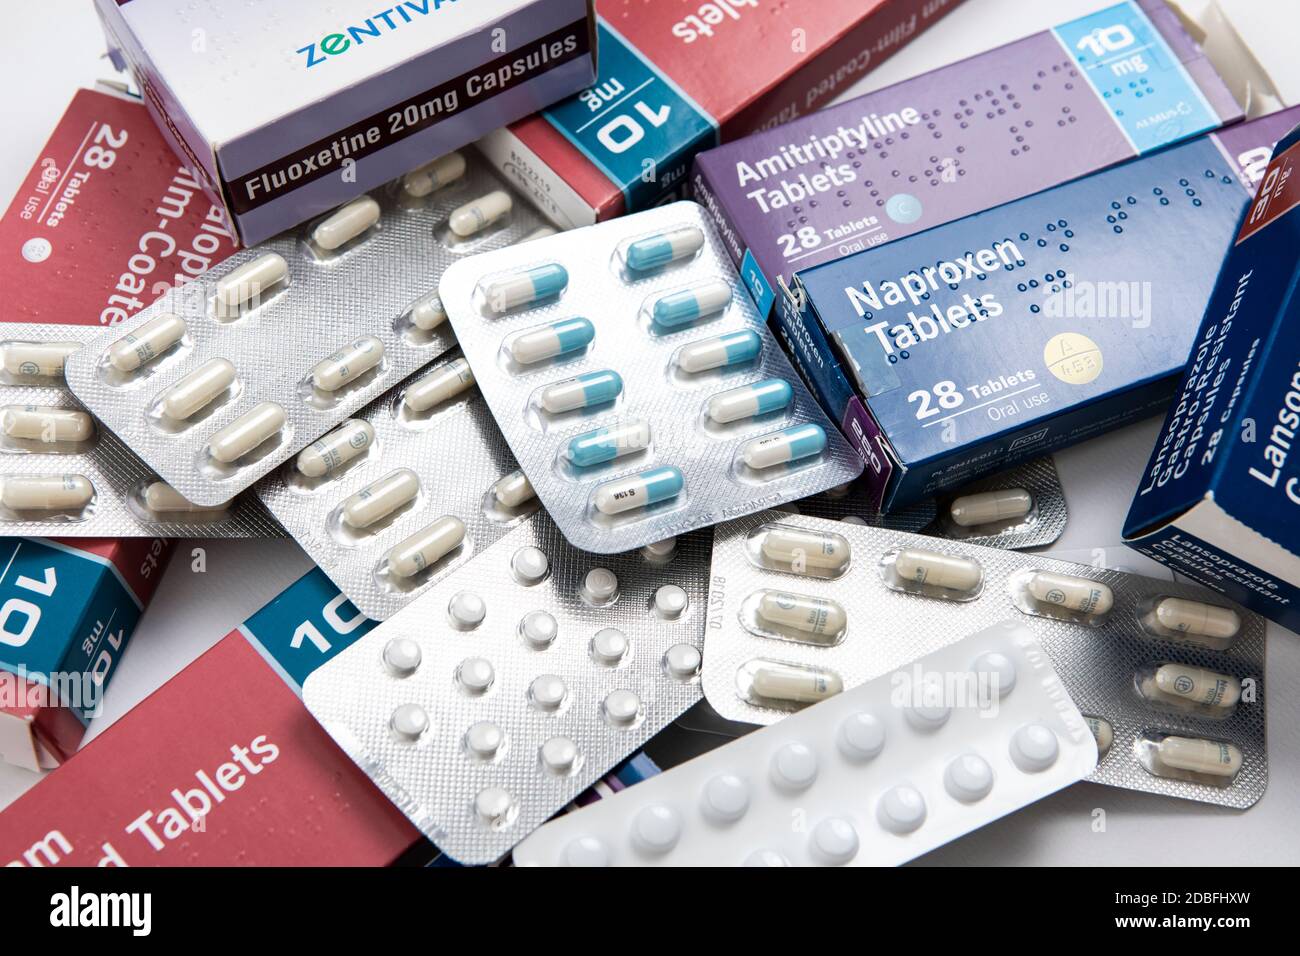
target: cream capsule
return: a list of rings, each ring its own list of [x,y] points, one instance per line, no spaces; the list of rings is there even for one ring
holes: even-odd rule
[[[115,342],[108,350],[108,362],[118,372],[129,373],[152,361],[180,342],[188,331],[185,321],[174,314],[166,313],[156,317]]]
[[[416,498],[420,489],[419,477],[409,469],[399,469],[375,481],[347,499],[342,505],[341,516],[344,523],[355,529],[363,529],[387,517]]]
[[[197,505],[189,501],[167,483],[160,481],[153,481],[144,491],[142,497],[148,511],[158,514],[179,513],[195,514],[206,513],[220,513],[228,510],[229,502],[212,506]]]
[[[1194,666],[1170,663],[1162,663],[1141,684],[1142,693],[1149,698],[1163,697],[1192,704],[1214,711],[1231,711],[1241,698],[1241,684],[1235,677]]]
[[[334,472],[363,454],[374,442],[375,430],[367,421],[353,418],[304,449],[297,458],[296,465],[298,472],[309,478],[318,478]]]
[[[409,578],[431,566],[460,546],[465,536],[465,526],[461,520],[453,516],[443,516],[398,544],[389,552],[387,560],[389,569],[400,577]]]
[[[1084,719],[1097,744],[1099,755],[1104,757],[1112,745],[1114,738],[1114,732],[1113,725],[1104,718],[1084,714]]]
[[[436,369],[408,387],[403,396],[403,404],[410,412],[421,413],[464,392],[475,384],[475,379],[467,360],[462,357],[454,360]]]
[[[1187,599],[1167,597],[1158,602],[1147,617],[1147,622],[1157,632],[1168,631],[1225,642],[1229,641],[1237,635],[1241,626],[1241,617],[1231,609]]]
[[[411,308],[409,312],[410,322],[417,328],[423,331],[430,331],[444,324],[448,317],[440,298],[437,293],[431,293],[418,300]]]
[[[847,624],[847,614],[838,603],[825,599],[782,591],[762,590],[755,611],[760,622],[774,629],[790,629],[812,635],[838,636],[843,633]]]
[[[380,205],[370,196],[362,196],[342,206],[328,217],[316,225],[312,232],[312,240],[316,246],[325,251],[333,251],[361,235],[376,224],[380,218]]]
[[[317,364],[312,370],[312,385],[320,391],[333,392],[354,381],[376,366],[382,361],[385,351],[383,343],[375,336],[367,336],[355,340]]]
[[[1109,612],[1113,605],[1113,593],[1107,585],[1089,579],[1036,570],[1031,574],[1027,583],[1028,593],[1037,604],[1055,606],[1090,615],[1103,616]]]
[[[214,358],[205,363],[193,372],[181,379],[163,393],[160,402],[163,413],[173,421],[184,421],[219,397],[236,381],[236,368],[226,359]]]
[[[765,699],[804,704],[816,703],[840,693],[843,689],[842,679],[836,674],[827,670],[768,660],[756,660],[747,665],[746,670],[749,675],[751,693]]]
[[[267,253],[234,269],[217,282],[215,297],[218,313],[225,316],[235,315],[245,305],[256,305],[259,297],[287,279],[289,270],[283,257],[275,253]]]
[[[535,492],[527,478],[521,470],[517,470],[499,479],[492,487],[492,494],[497,503],[506,508],[517,508],[535,497]]]
[[[280,431],[286,422],[286,415],[282,406],[274,402],[263,402],[212,435],[208,443],[209,454],[215,461],[225,464],[232,464],[250,453]]]
[[[962,527],[970,527],[1022,518],[1029,514],[1033,507],[1033,496],[1024,488],[1010,488],[957,497],[950,505],[949,514],[954,523]]]
[[[520,245],[557,234],[558,230],[550,225],[544,225],[535,229],[519,240],[516,244]]]
[[[24,406],[11,405],[0,408],[0,431],[8,438],[52,443],[59,442],[81,442],[90,439],[95,433],[94,421],[89,414],[74,409],[28,405]]]
[[[78,342],[11,342],[3,345],[3,369],[12,376],[51,378],[62,378],[67,358],[81,347]]]
[[[451,152],[417,168],[403,176],[402,185],[405,192],[415,198],[422,198],[462,178],[466,170],[466,160],[460,152]]]
[[[71,474],[52,476],[11,476],[0,478],[0,504],[12,511],[31,511],[78,510],[90,504],[95,494],[94,485],[83,475]]]
[[[511,212],[513,203],[509,194],[502,190],[495,190],[455,209],[449,216],[449,227],[454,234],[461,238],[468,238],[482,231],[506,216]]]
[[[813,569],[821,571],[841,572],[846,569],[851,559],[851,546],[847,539],[838,534],[817,532],[779,526],[766,529],[761,535],[760,550],[765,558],[779,565],[800,569]]]
[[[1206,739],[1177,736],[1166,736],[1154,746],[1154,762],[1160,767],[1217,777],[1230,778],[1234,777],[1242,767],[1243,757],[1240,749],[1230,743]]]
[[[904,549],[896,554],[893,564],[895,572],[903,581],[925,586],[935,587],[970,594],[979,589],[982,581],[982,569],[978,562],[971,559],[919,549]]]

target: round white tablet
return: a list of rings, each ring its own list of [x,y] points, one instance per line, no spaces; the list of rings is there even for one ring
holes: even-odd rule
[[[877,806],[877,818],[882,827],[898,834],[909,833],[920,827],[926,818],[926,806],[922,794],[911,786],[900,785],[892,788],[882,796]]]
[[[593,605],[599,606],[611,603],[617,598],[619,591],[618,579],[614,572],[606,568],[598,567],[590,570],[585,577],[582,589],[582,596],[584,600]]]
[[[1004,697],[1012,691],[1016,682],[1016,668],[1014,662],[1008,657],[1000,652],[990,651],[976,658],[971,669],[981,680],[996,681],[996,688],[999,696]]]
[[[529,612],[522,618],[519,627],[519,634],[525,642],[534,649],[541,650],[551,646],[558,633],[558,623],[554,616],[547,612],[538,610]]]
[[[984,798],[991,791],[994,780],[993,769],[983,758],[975,754],[964,754],[951,761],[945,770],[944,781],[945,788],[954,799],[966,803],[974,803]]]
[[[541,675],[533,680],[529,688],[529,698],[536,707],[544,711],[555,711],[563,704],[567,696],[567,688],[563,680],[555,675]]]
[[[850,861],[856,856],[859,848],[859,839],[855,829],[849,821],[835,816],[820,821],[814,828],[811,837],[811,846],[812,854],[818,861],[832,865],[841,865]]]
[[[553,737],[543,743],[539,751],[539,758],[544,768],[549,772],[561,776],[569,774],[575,769],[578,762],[578,749],[576,743],[567,737]]]
[[[465,659],[457,668],[457,680],[466,692],[475,695],[483,694],[490,688],[494,680],[495,675],[493,666],[487,659],[474,657]]]
[[[771,759],[770,770],[773,782],[780,787],[787,790],[802,790],[812,785],[816,778],[818,770],[817,758],[813,750],[804,744],[795,742],[787,744],[778,749]]]
[[[620,630],[613,628],[606,628],[597,632],[590,641],[590,653],[593,660],[599,664],[607,666],[616,666],[625,659],[629,649],[629,642],[627,636]]]
[[[459,592],[452,597],[448,606],[448,614],[453,626],[462,629],[472,629],[481,624],[485,617],[487,607],[481,597],[471,592]]]
[[[671,677],[681,681],[691,680],[698,675],[702,660],[700,652],[695,646],[688,644],[676,644],[668,648],[663,659],[665,668]]]
[[[499,725],[490,721],[480,721],[470,725],[465,734],[464,741],[467,751],[473,756],[483,760],[489,760],[496,756],[504,742],[504,733]]]
[[[676,585],[665,585],[656,590],[653,597],[653,604],[655,613],[664,620],[677,620],[685,611],[689,602],[688,595],[684,589]]]
[[[418,642],[408,638],[392,638],[385,646],[383,653],[384,663],[388,670],[396,676],[404,677],[414,673],[421,663],[422,655]]]
[[[417,704],[409,703],[398,706],[394,711],[390,719],[390,726],[395,735],[406,741],[413,741],[419,738],[428,727],[429,723],[428,715],[422,707]]]
[[[634,723],[640,714],[641,708],[640,698],[632,691],[625,689],[617,689],[608,694],[602,704],[602,710],[610,723],[620,726],[626,726]]]
[[[522,585],[531,586],[541,582],[546,576],[549,570],[549,562],[545,553],[538,548],[529,546],[516,551],[511,560],[511,568],[513,576]]]
[[[630,835],[633,843],[641,850],[648,853],[663,854],[674,848],[680,836],[681,830],[681,820],[676,811],[664,804],[652,804],[641,809],[633,818]]]
[[[729,823],[740,819],[748,809],[750,801],[750,788],[743,778],[733,773],[723,773],[709,779],[704,786],[701,797],[701,809],[705,816],[717,823]]]
[[[1052,730],[1040,724],[1028,724],[1017,729],[1013,735],[1010,746],[1010,753],[1013,760],[1022,771],[1029,773],[1040,772],[1049,768],[1055,763],[1059,753],[1059,745],[1056,737]]]
[[[851,760],[864,761],[872,759],[880,753],[883,748],[885,740],[885,728],[883,723],[872,714],[864,711],[852,714],[841,723],[837,732],[837,745],[842,755]]]

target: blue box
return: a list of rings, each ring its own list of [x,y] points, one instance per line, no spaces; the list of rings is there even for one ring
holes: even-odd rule
[[[800,272],[781,302],[785,327],[796,330],[818,361],[804,365],[814,390],[864,458],[871,503],[886,511],[1164,410],[1183,369],[1218,266],[1260,171],[1243,160],[1261,143],[1266,147],[1300,118],[1299,110],[1288,120],[1271,117],[1225,130],[945,225]]]
[[[1132,547],[1296,632],[1300,632],[1300,295],[1300,127],[1281,140],[1224,261],[1190,355],[1189,364],[1125,522],[1124,541]]]

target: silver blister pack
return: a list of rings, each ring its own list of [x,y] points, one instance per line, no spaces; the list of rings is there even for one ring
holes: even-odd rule
[[[899,667],[974,630],[1017,616],[1030,624],[1054,662],[1070,694],[1097,731],[1102,757],[1090,781],[1245,809],[1260,799],[1267,781],[1264,701],[1264,624],[1262,619],[1197,586],[914,534],[770,511],[719,526],[715,533],[703,685],[707,700],[724,718],[762,724]],[[1158,744],[1171,736],[1166,763]]]
[[[501,502],[493,489],[517,467],[483,400],[470,382],[457,374],[464,361],[454,349],[441,361],[420,372],[369,405],[259,483],[255,490],[267,507],[359,610],[373,620],[384,620],[501,537],[537,508],[534,496]],[[393,572],[388,556],[407,540],[448,515],[461,521],[463,539],[440,557],[408,576]],[[347,505],[364,491],[393,477],[411,480],[411,490],[382,505],[379,515],[360,528],[349,523]],[[413,396],[427,390],[425,382],[443,383],[447,398],[427,407]]]
[[[445,273],[439,290],[455,331],[497,422],[546,509],[572,544],[593,553],[616,553],[850,482],[862,471],[861,462],[804,386],[755,308],[701,207],[681,202],[460,262]]]
[[[47,324],[17,323],[0,326],[0,534],[72,537],[282,537],[284,533],[251,493],[241,494],[221,508],[198,508],[173,493],[118,437],[91,416],[64,385],[62,365],[73,351],[100,334],[98,326],[51,326]]]
[[[442,157],[437,163],[456,162],[442,177],[462,174],[438,189],[438,170],[417,172],[252,249],[243,250],[196,279],[169,292],[128,321],[106,333],[68,362],[68,380],[75,395],[176,489],[197,504],[218,504],[249,486],[351,414],[449,349],[455,340],[436,297],[438,277],[453,261],[518,241],[542,228],[544,220],[474,155]]]
[[[854,484],[832,489],[779,510],[875,527],[919,533],[997,548],[1022,549],[1044,546],[1055,542],[1063,532],[1069,516],[1063,491],[1053,459],[1049,456],[1018,464],[1005,471],[971,483],[939,499],[928,499],[886,514],[873,512]]]
[[[710,535],[697,531],[652,552],[595,557],[569,546],[546,513],[537,513],[312,674],[304,684],[304,703],[331,735],[422,832],[457,861],[473,865],[494,861],[700,698],[699,671]]]

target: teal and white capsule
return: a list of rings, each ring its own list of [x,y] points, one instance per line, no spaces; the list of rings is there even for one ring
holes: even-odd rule
[[[615,400],[622,393],[623,381],[619,374],[611,370],[601,370],[571,378],[546,387],[540,393],[539,403],[547,413],[556,414],[601,405]]]
[[[819,425],[808,423],[790,427],[749,441],[742,446],[740,452],[741,458],[749,468],[758,470],[819,455],[825,450],[827,443],[826,433]]]
[[[793,399],[793,390],[786,380],[773,378],[719,393],[708,400],[707,414],[717,424],[724,424],[777,411],[788,406]]]
[[[749,362],[756,358],[762,350],[762,338],[752,330],[741,330],[702,340],[685,346],[677,353],[676,364],[683,372],[694,373]]]
[[[656,326],[665,329],[671,329],[688,324],[721,311],[731,302],[732,290],[730,284],[720,280],[713,280],[696,286],[663,295],[654,302],[652,309],[652,317]]]
[[[651,439],[650,425],[642,419],[620,424],[597,429],[574,437],[568,444],[564,452],[565,458],[577,467],[589,467],[607,462],[643,450],[649,446]]]
[[[624,257],[628,268],[637,271],[647,271],[693,255],[704,245],[704,235],[697,226],[684,226],[634,241],[627,246]]]
[[[485,282],[480,287],[488,309],[493,313],[501,314],[524,305],[530,305],[559,294],[568,286],[568,271],[559,263],[550,263]]]
[[[513,359],[520,364],[527,365],[586,348],[595,338],[595,326],[586,318],[572,318],[531,329],[520,334],[509,343],[508,349]]]
[[[596,509],[605,515],[614,515],[641,508],[676,497],[684,487],[684,477],[677,467],[668,466],[650,470],[634,475],[606,482],[596,488],[593,498]]]

